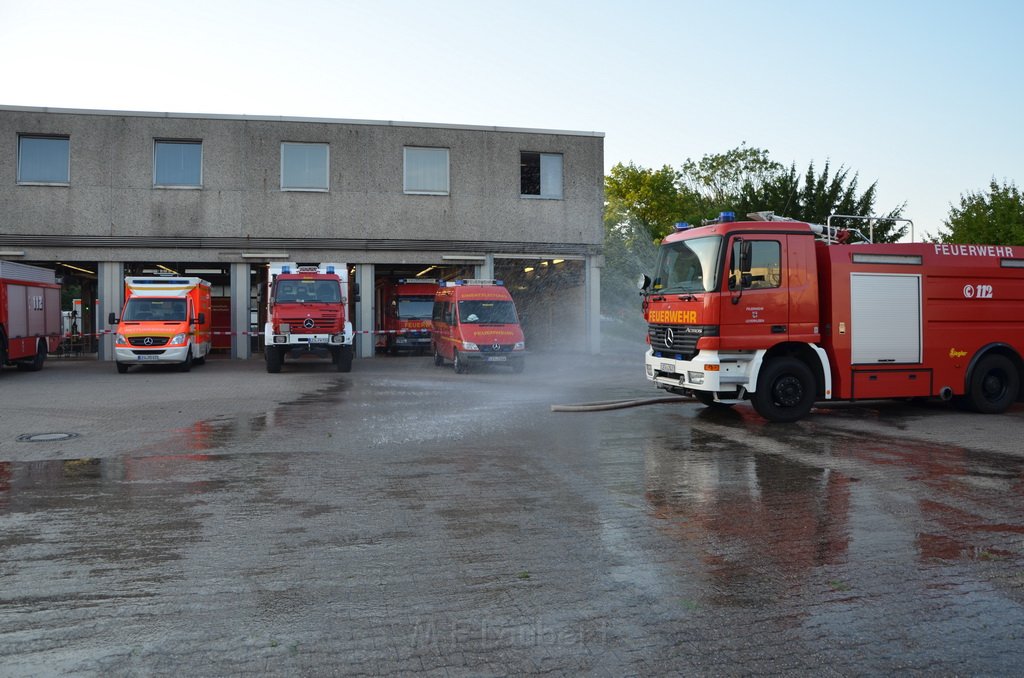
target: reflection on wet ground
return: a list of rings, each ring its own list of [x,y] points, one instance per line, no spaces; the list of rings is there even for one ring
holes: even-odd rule
[[[333,376],[308,393],[261,411],[199,420],[133,455],[0,463],[0,651],[11,673],[232,673],[608,673],[612,674],[919,673],[1015,674],[1024,663],[1024,459],[990,452],[834,427],[825,416],[797,426],[769,426],[744,406],[721,412],[678,404],[596,414],[551,414],[550,402],[594,400],[593,387],[568,389],[558,368],[518,378],[502,374],[452,375],[450,370],[397,372],[405,361],[355,379]],[[624,369],[607,398],[648,394]]]

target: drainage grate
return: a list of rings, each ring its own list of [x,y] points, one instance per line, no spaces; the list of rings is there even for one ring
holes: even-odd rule
[[[18,436],[17,441],[22,442],[54,442],[66,440],[78,437],[78,433],[58,432],[51,433],[25,434]]]

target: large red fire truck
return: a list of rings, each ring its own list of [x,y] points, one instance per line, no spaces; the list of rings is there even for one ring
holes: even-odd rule
[[[264,331],[266,368],[269,373],[279,373],[285,358],[298,359],[309,357],[329,358],[339,372],[350,372],[352,368],[354,334],[352,324],[348,319],[348,272],[345,265],[338,263],[300,266],[294,263],[271,264],[269,285],[266,294],[267,310]]]
[[[695,228],[681,227],[663,240],[654,277],[640,278],[650,347],[645,357],[646,377],[669,392],[693,396],[707,406],[729,406],[749,399],[758,413],[772,421],[794,421],[808,414],[816,401],[909,398],[953,399],[980,413],[1002,413],[1020,398],[1024,348],[1024,247],[940,244],[849,244],[851,231],[783,219],[767,212],[749,215],[757,221],[734,222],[728,212],[714,223]]]
[[[0,367],[12,363],[22,370],[39,370],[43,365],[47,354],[56,351],[59,346],[61,329],[60,288],[53,271],[16,262],[0,261]]]
[[[431,317],[435,293],[438,288],[438,281],[434,279],[416,278],[387,278],[379,281],[377,287],[377,318],[376,327],[378,340],[377,347],[396,356],[401,350],[423,352],[431,347]]]

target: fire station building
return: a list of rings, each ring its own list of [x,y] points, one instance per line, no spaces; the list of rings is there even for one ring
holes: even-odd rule
[[[382,280],[398,278],[498,278],[515,298],[530,350],[598,352],[603,193],[603,133],[385,121],[81,110],[0,106],[0,257],[55,269],[64,288],[64,311],[75,310],[78,327],[101,360],[112,360],[112,343],[104,318],[121,310],[124,276],[164,273],[202,277],[213,285],[215,350],[243,359],[262,352],[258,292],[272,262],[345,263],[359,293],[350,296],[358,357],[372,357],[375,351],[376,288]]]

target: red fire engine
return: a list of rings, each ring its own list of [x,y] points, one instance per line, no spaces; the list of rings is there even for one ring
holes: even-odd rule
[[[952,399],[982,413],[1002,413],[1019,399],[1024,349],[1024,247],[938,244],[846,244],[852,231],[782,219],[768,212],[751,215],[759,221],[735,222],[727,212],[714,223],[696,228],[681,227],[663,240],[653,280],[644,275],[641,280],[650,348],[645,355],[646,375],[658,388],[695,397],[707,406],[729,406],[749,399],[758,413],[772,421],[794,421],[808,414],[816,401],[925,397]]]
[[[423,352],[431,347],[431,316],[435,293],[439,286],[437,280],[421,278],[381,279],[377,286],[377,347],[395,356],[402,350]]]
[[[60,343],[61,322],[60,291],[54,271],[15,262],[0,261],[0,367],[10,363],[16,364],[19,369],[38,370],[43,366],[47,354],[56,351]]]
[[[266,369],[271,373],[279,373],[285,359],[328,358],[338,372],[350,372],[352,368],[354,335],[352,324],[348,319],[348,272],[345,264],[333,263],[300,266],[295,263],[273,263],[270,267],[270,278],[266,296],[267,309],[264,330]],[[358,295],[358,288],[354,286],[353,292]]]

